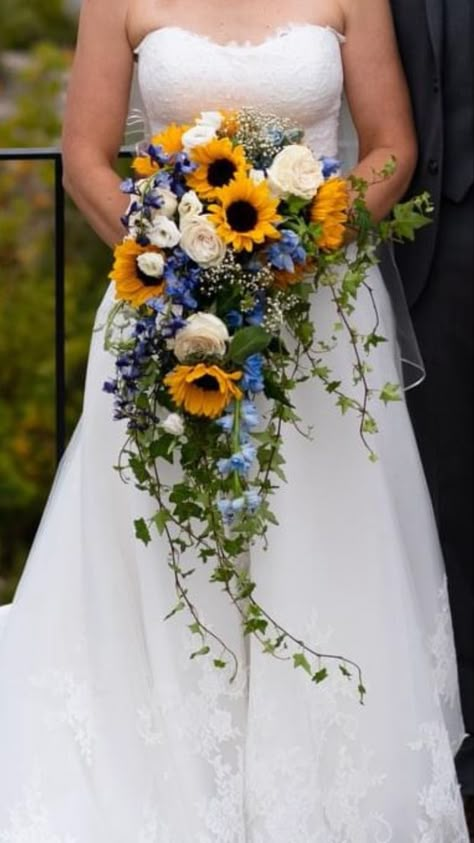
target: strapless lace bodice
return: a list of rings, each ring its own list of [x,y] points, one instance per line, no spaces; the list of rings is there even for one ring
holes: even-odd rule
[[[170,122],[185,122],[191,120],[202,110],[248,106],[283,115],[293,120],[305,130],[306,142],[317,152],[328,155],[336,155],[339,116],[343,83],[343,75],[340,46],[344,38],[332,28],[308,24],[295,24],[279,30],[261,44],[219,44],[205,37],[177,27],[166,27],[151,31],[138,46],[138,81],[143,103],[147,131],[154,133]]]

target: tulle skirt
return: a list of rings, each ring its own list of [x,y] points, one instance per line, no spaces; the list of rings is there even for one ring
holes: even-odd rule
[[[236,612],[202,566],[189,582],[190,593],[206,621],[238,654],[241,670],[233,683],[207,659],[188,659],[196,645],[184,614],[163,620],[176,601],[165,541],[156,536],[146,548],[134,538],[133,520],[151,511],[152,502],[114,470],[125,433],[122,422],[112,421],[111,398],[102,391],[102,383],[113,374],[113,361],[103,348],[103,323],[113,297],[109,289],[98,311],[90,353],[83,416],[63,460],[15,600],[0,632],[0,843],[400,843],[468,843],[452,757],[463,736],[445,576],[426,487],[404,401],[377,408],[376,464],[369,461],[351,414],[343,416],[317,382],[304,383],[297,392],[297,413],[314,430],[311,442],[288,426],[284,446],[288,483],[282,485],[271,503],[280,525],[270,530],[268,549],[256,545],[246,561],[256,581],[258,599],[296,635],[311,641],[321,651],[345,654],[362,664],[367,691],[365,706],[360,706],[355,685],[333,668],[328,679],[316,686],[302,671],[262,653],[254,641],[244,639]],[[377,269],[369,280],[377,296],[382,333],[389,339],[374,352],[372,381],[397,381],[399,374],[391,308]],[[335,316],[324,288],[314,297],[314,318],[322,333],[330,333]],[[329,355],[333,371],[350,382],[352,359],[348,344],[343,341]],[[360,301],[356,317],[361,326],[372,316],[367,301]]]

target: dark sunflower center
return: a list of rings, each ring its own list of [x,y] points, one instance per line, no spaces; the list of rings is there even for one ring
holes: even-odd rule
[[[201,377],[193,381],[194,385],[205,391],[219,391],[219,386],[218,382],[214,376],[206,374]]]
[[[158,278],[153,276],[147,275],[140,267],[136,260],[136,273],[141,282],[145,286],[154,286],[158,285]]]
[[[227,219],[229,224],[232,229],[238,232],[245,232],[253,229],[258,221],[258,214],[256,209],[251,203],[244,200],[238,200],[229,205],[226,212]]]
[[[233,161],[225,158],[215,160],[209,165],[207,173],[207,180],[212,187],[221,187],[227,185],[232,179],[237,169]]]

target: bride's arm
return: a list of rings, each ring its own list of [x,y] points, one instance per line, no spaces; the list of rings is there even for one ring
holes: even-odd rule
[[[119,220],[127,205],[127,199],[119,191],[120,180],[113,170],[122,140],[128,105],[133,63],[133,57],[126,33],[127,0],[83,0],[76,53],[68,92],[62,143],[65,187],[100,237],[112,246],[121,239],[124,231]]]
[[[397,166],[395,174],[384,182],[370,188],[367,197],[367,203],[375,218],[382,219],[406,191],[416,164],[417,154],[417,145],[412,119],[409,97],[398,53],[393,25],[388,0],[347,0],[344,4],[346,11],[346,42],[343,49],[346,94],[358,136],[360,161],[352,173],[370,181],[374,171],[380,171],[392,155],[396,158]]]

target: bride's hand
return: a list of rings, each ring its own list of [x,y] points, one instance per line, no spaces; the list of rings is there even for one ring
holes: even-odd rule
[[[133,65],[133,54],[126,35],[127,0],[114,0],[113,4],[105,0],[85,0],[81,13],[77,46],[68,93],[62,140],[65,188],[101,238],[112,246],[121,239],[124,233],[120,220],[128,203],[127,197],[120,194],[119,187],[120,180],[114,169],[123,134],[128,108]]]

